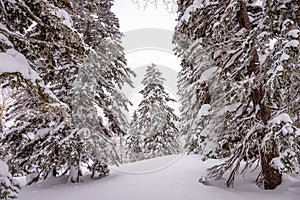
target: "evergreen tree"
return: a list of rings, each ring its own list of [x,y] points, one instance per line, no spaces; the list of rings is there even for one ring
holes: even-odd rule
[[[268,173],[271,171],[268,164],[271,163],[272,167],[276,169],[281,173],[299,173],[300,157],[300,140],[299,129],[295,126],[298,119],[299,121],[300,99],[300,74],[299,70],[300,52],[300,22],[297,18],[297,14],[300,10],[299,2],[295,1],[286,2],[272,1],[265,1],[264,6],[264,17],[262,22],[258,28],[259,33],[257,42],[262,50],[258,52],[267,58],[262,63],[264,78],[265,95],[263,100],[268,107],[273,108],[267,129],[267,133],[263,140],[265,147],[265,159],[261,158],[262,162],[262,171]],[[277,154],[275,158],[269,155],[270,149],[274,149]],[[262,181],[267,181],[274,183],[266,177],[262,175]],[[275,42],[274,47],[272,47],[268,40],[272,40]],[[274,26],[270,26],[270,23],[274,23]],[[272,180],[275,179],[273,174]]]
[[[37,72],[41,78],[35,82],[43,82],[47,84],[46,91],[52,94],[52,99],[47,98],[45,94],[35,95],[41,93],[39,88],[33,90],[32,84],[27,87],[16,87],[13,80],[8,82],[7,87],[14,87],[15,91],[12,97],[15,98],[14,104],[9,107],[6,111],[6,121],[14,121],[13,127],[6,127],[5,136],[3,142],[6,147],[6,153],[10,152],[12,156],[8,163],[11,169],[13,175],[26,175],[32,173],[36,173],[35,180],[45,176],[56,167],[60,168],[66,165],[66,157],[61,155],[64,151],[60,142],[69,134],[65,131],[70,125],[70,109],[66,100],[67,92],[70,87],[70,81],[76,72],[76,65],[83,58],[84,54],[82,53],[84,46],[78,33],[73,30],[71,18],[65,10],[66,6],[59,7],[56,1],[52,2],[48,1],[2,1],[0,6],[1,18],[1,34],[10,41],[3,45],[1,51],[12,51],[8,48],[13,48],[22,53],[30,64]]]
[[[141,134],[144,138],[144,145],[143,149],[145,157],[150,158],[154,158],[152,157],[178,153],[180,150],[180,146],[177,139],[178,137],[178,127],[177,129],[178,117],[174,113],[174,109],[173,109],[167,105],[167,102],[176,101],[171,99],[164,89],[163,84],[164,79],[161,76],[161,72],[155,67],[157,66],[153,64],[147,67],[146,73],[144,78],[142,82],[144,84],[145,88],[139,92],[144,96],[140,104],[137,112],[139,117],[137,121],[138,121],[140,129]]]
[[[180,99],[181,105],[180,110],[181,114],[179,130],[180,134],[185,137],[186,142],[185,147],[189,153],[202,153],[210,150],[205,149],[204,138],[207,137],[209,130],[203,131],[208,123],[208,116],[211,114],[210,109],[211,108],[210,103],[211,99],[210,90],[211,85],[209,81],[216,69],[211,63],[211,61],[204,55],[191,55],[195,60],[183,60],[182,63],[183,68],[179,74],[178,78],[179,78],[178,86],[179,90],[178,93],[181,98]],[[182,51],[184,51],[193,54],[198,51],[186,49]],[[211,155],[208,157],[217,157],[211,151]],[[208,152],[205,154],[209,154]]]
[[[94,0],[86,2],[78,1],[76,6],[80,12],[80,16],[85,16],[89,13],[87,20],[87,28],[84,29],[85,25],[82,21],[75,19],[74,21],[78,31],[82,33],[85,42],[90,48],[89,56],[79,70],[78,76],[74,83],[72,91],[73,99],[71,104],[73,109],[74,128],[72,131],[72,135],[67,142],[70,153],[72,154],[70,162],[72,166],[72,174],[69,181],[75,182],[79,181],[81,166],[88,165],[93,177],[96,171],[100,176],[108,174],[107,163],[119,164],[120,158],[115,148],[117,139],[125,135],[128,122],[124,113],[127,109],[128,99],[120,90],[124,84],[132,85],[130,77],[133,73],[126,65],[123,49],[120,44],[121,34],[118,29],[119,25],[116,17],[111,11],[112,1],[105,0],[101,1]]]
[[[125,140],[126,152],[126,156],[127,154],[126,160],[130,161],[131,162],[139,161],[139,160],[143,159],[142,150],[143,152],[143,140],[140,129],[138,120],[139,118],[136,109],[133,114],[132,119],[129,126],[128,135]]]
[[[61,120],[66,123],[69,117],[68,112],[69,109],[67,105],[58,100],[54,94],[44,85],[42,80],[34,70],[29,65],[24,55],[13,49],[9,49],[4,53],[0,53],[1,60],[5,61],[1,66],[1,86],[10,91],[10,97],[12,100],[4,109],[5,114],[3,120],[5,125],[5,122],[9,122],[9,126],[4,126],[1,135],[1,145],[3,150],[0,154],[7,158],[13,175],[25,175],[34,171],[35,169],[28,164],[31,161],[36,164],[41,163],[40,167],[42,168],[46,167],[43,162],[36,160],[42,158],[38,156],[44,155],[46,158],[45,151],[37,151],[36,157],[31,157],[35,149],[34,144],[38,143],[40,138],[48,129],[43,129],[45,125],[43,122],[52,123],[54,124],[54,119]],[[39,129],[35,129],[30,125],[37,123]],[[37,135],[32,134],[37,130]]]
[[[179,1],[179,21],[174,40],[178,46],[177,52],[184,59],[191,63],[195,60],[195,56],[200,57],[206,55],[211,59],[206,65],[211,63],[219,68],[209,81],[209,91],[211,98],[208,106],[203,103],[202,98],[206,99],[207,95],[200,97],[201,108],[208,107],[210,117],[204,116],[192,124],[199,128],[200,132],[197,139],[202,147],[212,149],[201,152],[206,156],[213,157],[210,155],[229,156],[226,162],[210,169],[210,177],[221,178],[226,171],[230,171],[227,185],[231,186],[241,166],[241,160],[246,162],[241,172],[243,173],[259,160],[261,164],[261,179],[265,189],[273,189],[281,183],[281,172],[285,170],[278,171],[284,166],[276,167],[276,159],[288,163],[290,169],[298,168],[299,156],[298,146],[299,136],[296,129],[288,118],[274,122],[283,112],[289,114],[293,112],[292,106],[286,108],[283,101],[278,104],[276,98],[279,93],[283,99],[289,99],[288,104],[297,105],[297,93],[299,72],[294,71],[299,59],[299,51],[292,49],[300,43],[284,38],[286,32],[279,34],[286,24],[293,24],[287,29],[298,32],[299,26],[296,22],[295,14],[299,8],[296,1],[281,3],[274,1],[266,1],[262,8],[251,1],[235,0],[230,0],[221,2],[195,1]],[[284,82],[296,79],[296,84],[289,89],[294,91],[286,94]],[[289,131],[274,134],[274,130],[280,130],[284,126],[289,127]],[[270,39],[276,38],[275,48],[269,47]],[[282,50],[286,54],[290,61],[284,61]],[[184,43],[184,37],[192,40],[188,44]],[[198,63],[192,67],[204,68]],[[281,66],[282,60],[286,67]],[[204,123],[204,128],[198,125]],[[269,25],[276,21],[274,26]],[[188,83],[183,89],[189,87]],[[299,41],[299,35],[295,40]],[[277,69],[283,69],[279,73]],[[189,83],[188,79],[183,81]],[[197,111],[189,110],[193,112],[201,112]]]
[[[94,170],[98,170],[100,176],[108,174],[106,163],[112,163],[117,164],[121,161],[115,148],[116,144],[115,139],[121,136],[125,136],[127,121],[122,109],[127,109],[127,98],[120,91],[116,85],[123,85],[125,81],[131,85],[129,78],[130,70],[123,65],[116,65],[119,54],[115,55],[119,50],[116,42],[109,40],[104,40],[101,45],[101,49],[92,53],[90,58],[86,62],[79,71],[78,77],[74,82],[72,107],[74,112],[73,117],[74,128],[72,137],[67,142],[71,152],[78,152],[73,155],[71,161],[75,178],[69,179],[72,181],[79,181],[80,171],[80,166],[93,164],[89,168],[94,175]],[[118,76],[111,75],[110,72],[111,71]],[[112,56],[106,54],[109,52]],[[96,164],[97,168],[92,166]],[[123,74],[125,72],[128,74]]]
[[[127,98],[119,91],[125,82],[130,84],[130,77],[131,72],[125,65],[125,58],[120,42],[121,34],[118,29],[118,20],[111,11],[112,1],[103,0],[99,1],[50,1],[46,0],[38,1],[9,1],[3,0],[0,5],[1,20],[0,33],[1,51],[13,48],[24,54],[30,64],[38,73],[41,79],[46,85],[45,90],[38,87],[37,92],[45,95],[37,95],[29,86],[25,89],[20,88],[12,95],[15,100],[13,105],[6,110],[6,121],[14,121],[14,127],[6,127],[5,136],[2,141],[5,147],[5,153],[11,155],[9,162],[13,175],[26,175],[31,173],[35,174],[33,181],[46,177],[51,171],[55,177],[68,169],[72,170],[70,181],[79,181],[80,167],[87,163],[92,163],[89,169],[94,173],[107,174],[107,167],[103,162],[107,161],[114,162],[118,160],[114,147],[113,136],[125,135],[127,122],[123,113],[128,102]],[[112,154],[105,155],[108,151],[99,152],[100,142],[102,147],[110,148]],[[95,73],[93,79],[85,81],[91,71]],[[88,111],[87,120],[78,124],[79,119],[86,117]],[[89,123],[99,123],[93,129]],[[13,87],[14,82],[10,81],[7,87]],[[90,139],[96,140],[101,139],[96,145]],[[102,110],[104,115],[100,117],[98,110]],[[82,103],[83,108],[78,106],[78,102]],[[84,93],[79,93],[84,89],[88,90]],[[100,89],[96,92],[91,89]],[[80,115],[81,109],[85,112]],[[5,80],[12,80],[10,77]]]

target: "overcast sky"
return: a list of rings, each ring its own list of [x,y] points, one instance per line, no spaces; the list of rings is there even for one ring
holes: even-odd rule
[[[137,4],[133,4],[131,0],[115,0],[115,5],[114,3],[113,11],[119,19],[120,25],[120,31],[125,32],[131,30],[142,28],[158,28],[167,29],[173,31],[176,24],[176,13],[172,14],[168,13],[166,9],[162,5],[158,5],[157,10],[153,5],[148,6],[146,10],[138,8]]]
[[[177,14],[171,14],[165,9],[163,5],[158,5],[157,9],[153,5],[149,5],[145,10],[139,7],[130,0],[115,0],[113,11],[119,19],[120,26],[120,30],[125,36],[123,40],[123,45],[125,48],[125,54],[127,61],[127,65],[134,70],[138,77],[133,79],[135,89],[126,86],[123,91],[133,104],[129,109],[129,116],[131,116],[133,112],[138,106],[142,97],[139,91],[142,87],[141,80],[143,78],[146,66],[154,63],[158,65],[161,72],[163,72],[163,76],[166,80],[164,86],[166,90],[172,98],[177,99],[177,74],[180,69],[180,59],[173,54],[172,38],[176,22]],[[170,104],[175,110],[178,115],[178,103],[174,104]]]

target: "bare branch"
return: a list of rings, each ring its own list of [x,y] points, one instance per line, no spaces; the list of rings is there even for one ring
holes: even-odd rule
[[[142,8],[144,11],[149,5],[153,5],[156,8],[158,8],[159,4],[162,4],[169,13],[172,14],[177,12],[177,4],[176,0],[132,0],[132,3],[137,4],[138,8]]]

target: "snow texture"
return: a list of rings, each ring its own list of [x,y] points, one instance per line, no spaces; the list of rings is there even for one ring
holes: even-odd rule
[[[80,200],[84,199],[95,200],[103,199],[108,200],[155,200],[165,200],[169,199],[176,200],[203,200],[207,199],[212,200],[254,200],[297,200],[300,194],[300,181],[299,176],[286,176],[282,185],[271,192],[260,189],[254,183],[259,170],[252,173],[248,173],[243,176],[236,177],[236,183],[234,188],[228,189],[225,185],[225,180],[216,181],[205,178],[207,168],[220,163],[220,161],[210,160],[203,162],[201,157],[196,155],[184,156],[178,160],[178,155],[166,156],[124,165],[116,170],[112,170],[111,175],[105,178],[93,181],[84,176],[85,182],[77,184],[65,184],[67,181],[67,177],[55,178],[51,177],[45,182],[27,187],[20,193],[19,200],[53,200],[65,200],[69,199],[76,200]],[[147,173],[129,173],[132,172],[143,172]],[[158,168],[162,170],[153,171]],[[174,164],[167,165],[172,162]]]

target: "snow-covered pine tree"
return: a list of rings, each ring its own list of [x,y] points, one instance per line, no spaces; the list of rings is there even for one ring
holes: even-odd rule
[[[74,126],[72,131],[72,135],[67,142],[71,156],[70,163],[72,167],[72,173],[69,180],[73,182],[78,182],[82,165],[88,165],[93,177],[97,172],[101,177],[108,173],[107,164],[112,163],[116,164],[120,162],[120,158],[116,149],[116,140],[125,135],[128,123],[124,113],[127,109],[128,99],[121,91],[122,85],[127,84],[132,85],[130,77],[133,73],[127,68],[123,49],[120,44],[121,34],[118,29],[119,25],[116,16],[111,12],[112,0],[103,0],[101,1],[96,0],[86,2],[76,1],[75,7],[80,11],[80,16],[86,16],[87,22],[82,21],[80,17],[74,19],[75,26],[82,35],[86,44],[90,48],[88,57],[79,70],[77,78],[71,91],[73,97],[71,102],[73,113]]]
[[[266,58],[262,63],[264,75],[264,86],[266,93],[264,99],[268,107],[272,108],[271,119],[269,122],[268,132],[263,140],[264,148],[267,153],[273,148],[279,153],[275,158],[266,156],[262,163],[262,170],[267,172],[270,171],[268,163],[271,163],[273,168],[277,169],[282,173],[300,173],[300,132],[295,123],[299,119],[300,101],[300,73],[299,69],[300,57],[300,28],[299,17],[297,20],[297,15],[300,11],[299,1],[280,2],[280,1],[264,1],[264,18],[258,29],[259,33],[257,42],[261,50],[259,53]],[[262,176],[262,181],[265,181],[266,177]],[[268,42],[273,40],[273,43]],[[275,25],[270,26],[271,23]]]
[[[143,149],[143,140],[140,129],[139,124],[139,120],[138,122],[139,117],[137,111],[135,110],[132,117],[128,130],[128,134],[125,140],[126,151],[125,156],[126,154],[126,161],[133,162],[139,161],[139,160],[143,159],[143,153],[142,155]]]
[[[138,121],[140,129],[141,134],[144,138],[144,145],[143,150],[145,158],[152,158],[156,156],[160,156],[178,153],[180,150],[180,146],[178,142],[178,127],[177,129],[178,117],[174,113],[174,109],[167,105],[167,102],[176,101],[169,97],[169,96],[164,89],[163,84],[164,80],[161,75],[155,64],[151,64],[153,65],[147,67],[145,76],[142,82],[145,87],[140,92],[143,96],[142,100],[138,108]]]
[[[0,188],[1,186],[0,195],[0,199],[5,200],[17,199],[17,195],[20,189],[20,187],[18,183],[13,179],[11,174],[9,172],[7,164],[4,161],[0,160]]]
[[[297,131],[293,127],[283,134],[278,134],[282,137],[281,141],[273,138],[269,134],[271,119],[279,114],[271,109],[276,100],[273,95],[280,92],[280,87],[269,88],[268,84],[274,84],[269,79],[270,73],[276,71],[273,64],[265,64],[267,60],[274,57],[267,51],[262,51],[267,47],[268,39],[261,39],[261,35],[269,34],[263,27],[267,27],[271,29],[283,27],[283,23],[270,28],[270,21],[263,26],[260,22],[271,16],[267,9],[263,9],[252,1],[234,0],[209,2],[200,0],[187,2],[179,1],[179,8],[180,14],[175,39],[179,48],[195,50],[199,57],[206,55],[212,60],[214,65],[218,66],[217,75],[218,79],[209,91],[210,95],[211,119],[203,130],[210,130],[204,141],[218,153],[221,149],[221,154],[229,155],[228,160],[223,164],[213,167],[210,171],[210,177],[221,178],[226,171],[230,171],[227,185],[231,186],[241,166],[241,160],[246,162],[240,173],[244,172],[259,160],[261,164],[263,183],[265,189],[274,189],[281,181],[281,174],[277,168],[272,167],[272,161],[285,152],[288,145],[281,142],[285,139],[295,146],[298,140]],[[291,1],[282,4],[279,8],[284,10],[288,8],[293,8],[293,14],[282,16],[277,15],[283,11],[274,12],[275,19],[283,19],[287,17],[295,24],[296,20],[295,13],[299,7],[295,1]],[[187,37],[191,40],[189,48],[185,46],[177,38]],[[293,51],[293,57],[299,64],[299,56],[298,51]],[[277,8],[275,1],[269,4],[271,10]],[[282,37],[276,37],[278,44],[286,40]],[[297,75],[287,74],[285,81]],[[295,148],[289,150],[295,155],[299,154]],[[289,128],[292,120],[284,120]],[[298,161],[292,156],[294,168]],[[181,56],[185,59],[192,60],[187,56]],[[213,140],[215,145],[208,144]],[[289,113],[292,109],[285,108]],[[285,93],[287,98],[293,98]],[[203,131],[198,134],[201,138]]]
[[[11,52],[10,48],[15,49],[23,54],[30,64],[32,68],[37,71],[41,80],[37,80],[47,83],[46,92],[53,95],[52,100],[47,97],[46,93],[42,94],[39,88],[33,89],[33,84],[26,87],[17,87],[13,80],[9,82],[8,87],[14,88],[14,94],[11,95],[15,98],[14,104],[9,107],[6,111],[6,121],[14,121],[13,127],[8,127],[5,133],[4,142],[6,147],[6,152],[12,155],[8,163],[13,174],[26,175],[32,173],[36,173],[38,178],[46,175],[56,167],[66,165],[66,156],[61,156],[64,151],[60,143],[68,134],[65,130],[70,124],[68,118],[70,110],[67,104],[60,102],[57,97],[66,102],[66,94],[70,84],[70,77],[73,77],[76,70],[76,63],[82,60],[84,46],[77,32],[73,30],[70,17],[63,7],[58,7],[55,1],[7,1],[5,0],[0,3],[1,21],[0,35],[8,40],[4,40],[5,45],[1,45],[1,51]],[[64,110],[64,114],[60,111]]]
[[[213,130],[209,124],[222,125],[215,121],[219,121],[221,120],[210,117],[213,113],[211,108],[212,98],[218,98],[222,104],[222,94],[217,87],[220,85],[219,73],[213,59],[210,57],[209,53],[205,51],[202,42],[202,35],[192,31],[193,27],[197,27],[200,23],[196,17],[189,21],[189,19],[196,10],[199,2],[191,0],[189,1],[178,1],[178,11],[179,17],[174,36],[173,41],[177,46],[175,50],[176,55],[182,59],[182,69],[178,76],[179,78],[178,84],[181,106],[180,133],[187,137],[185,146],[189,153],[198,153],[211,158],[221,157],[227,154],[226,152],[221,152],[221,146],[216,143],[216,138],[211,133]],[[211,93],[218,94],[219,98],[211,94]]]
[[[120,91],[117,87],[117,84],[122,85],[125,77],[130,82],[127,76],[124,76],[123,72],[130,73],[129,69],[124,66],[114,64],[118,58],[106,54],[108,53],[113,54],[117,44],[110,40],[103,39],[101,46],[104,50],[94,51],[86,61],[79,71],[78,76],[74,83],[73,93],[74,97],[72,102],[74,126],[73,135],[67,142],[72,154],[70,162],[73,167],[73,174],[70,180],[74,182],[79,180],[81,166],[90,165],[88,168],[94,174],[96,169],[100,176],[106,175],[108,172],[106,163],[119,163],[120,159],[115,147],[116,141],[120,136],[124,136],[126,131],[124,128],[127,124],[122,108],[127,110],[127,99]],[[119,76],[114,77],[107,73],[111,70]]]
[[[100,78],[90,81],[99,84],[94,88],[102,88],[96,95],[89,92],[89,100],[97,99],[98,106],[103,109],[104,115],[108,120],[107,127],[103,127],[103,123],[99,121],[102,130],[96,130],[102,132],[107,128],[110,134],[121,135],[125,133],[126,119],[122,111],[126,109],[127,99],[119,90],[124,83],[131,83],[129,78],[130,72],[125,66],[125,60],[123,50],[120,44],[121,33],[119,32],[117,19],[111,11],[112,1],[46,1],[4,1],[0,3],[1,21],[0,33],[6,45],[1,46],[3,51],[12,47],[25,54],[32,67],[36,69],[47,85],[62,102],[64,106],[72,108],[73,104],[73,83],[78,75],[78,70],[82,67],[81,73],[90,69],[94,71],[90,66],[101,68]],[[77,121],[76,117],[70,120],[65,120],[64,114],[59,113],[55,116],[61,109],[51,109],[60,106],[52,101],[46,106],[40,107],[40,101],[46,100],[33,95],[30,90],[16,92],[17,101],[7,112],[7,120],[15,120],[15,128],[9,127],[6,140],[6,151],[14,154],[9,162],[13,173],[25,175],[31,173],[36,173],[35,181],[52,171],[54,176],[69,168],[74,160],[78,161],[83,152],[78,151],[77,147],[89,145],[84,135],[76,134],[76,128],[73,122]],[[87,109],[96,118],[100,120],[92,109]],[[73,113],[68,110],[69,114],[78,114],[77,106]],[[19,141],[20,146],[12,145],[15,141]],[[20,114],[15,111],[22,107]],[[103,165],[95,164],[93,168]],[[89,157],[90,160],[95,160],[95,157]],[[70,167],[73,172],[76,167]],[[79,181],[78,177],[72,180]],[[92,156],[88,153],[84,155]],[[105,84],[102,80],[106,80]]]
[[[31,148],[26,148],[24,141],[17,137],[30,137],[30,133],[20,136],[21,132],[20,129],[27,126],[31,123],[30,121],[23,123],[14,124],[14,121],[6,121],[6,111],[9,112],[14,110],[12,119],[19,117],[28,116],[26,108],[29,104],[25,104],[30,100],[42,109],[48,107],[48,111],[47,116],[43,116],[45,121],[53,117],[61,116],[61,118],[69,116],[67,113],[68,107],[57,99],[55,95],[53,95],[43,83],[42,79],[39,76],[30,66],[25,56],[14,49],[9,49],[0,53],[0,58],[2,61],[0,68],[1,91],[9,91],[5,97],[2,92],[2,98],[10,98],[10,101],[3,102],[2,109],[3,118],[1,120],[4,125],[7,122],[14,125],[11,125],[7,131],[7,126],[0,130],[0,138],[1,144],[0,159],[8,160],[13,167],[12,171],[15,172],[21,167],[12,162],[12,158],[16,157],[17,162],[23,159],[24,153],[20,158],[19,156],[20,152],[15,151],[19,148],[25,148],[26,154],[29,155],[33,152]],[[5,162],[0,161],[0,178],[1,192],[0,190],[1,199],[11,199],[16,198],[16,194],[19,189],[19,187],[12,177],[10,173],[8,173],[8,167]],[[14,107],[16,101],[21,101],[25,107]],[[14,134],[10,134],[10,130],[15,131]],[[11,42],[6,38],[6,44]],[[22,126],[20,128],[16,126]]]
[[[180,134],[185,137],[185,147],[189,153],[198,153],[203,154],[204,151],[210,151],[209,149],[205,148],[206,144],[203,139],[207,136],[209,130],[204,130],[207,126],[209,120],[208,116],[211,114],[209,105],[211,100],[210,90],[213,74],[216,70],[217,67],[213,66],[211,60],[204,54],[200,55],[196,52],[201,51],[201,46],[195,47],[192,45],[183,45],[182,49],[177,47],[176,51],[177,55],[181,55],[183,57],[182,64],[182,69],[178,76],[179,79],[178,84],[180,100],[181,105],[180,110],[181,114],[179,130]],[[181,34],[177,34],[174,39],[177,44],[189,41]],[[214,152],[206,153],[210,157],[218,157]],[[190,48],[183,48],[188,47]]]

